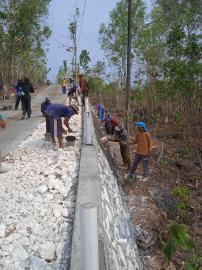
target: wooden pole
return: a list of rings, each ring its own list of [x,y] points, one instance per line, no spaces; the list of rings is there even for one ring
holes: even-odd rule
[[[127,70],[126,87],[126,123],[125,125],[127,130],[128,130],[128,126],[129,108],[130,90],[131,86],[131,12],[132,0],[128,0],[128,35],[127,52]]]

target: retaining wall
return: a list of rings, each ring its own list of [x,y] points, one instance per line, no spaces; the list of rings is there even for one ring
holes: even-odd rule
[[[124,208],[122,200],[117,183],[117,179],[111,170],[107,159],[98,144],[93,125],[92,116],[90,115],[91,128],[93,140],[92,141],[92,145],[82,147],[79,178],[77,195],[76,210],[76,214],[74,222],[74,227],[71,258],[71,270],[83,270],[81,256],[82,252],[81,248],[80,221],[79,208],[82,203],[92,202],[98,206],[98,223],[99,253],[99,270],[143,270],[137,250],[136,244],[130,234],[128,214]],[[84,135],[85,131],[85,125],[84,128]]]

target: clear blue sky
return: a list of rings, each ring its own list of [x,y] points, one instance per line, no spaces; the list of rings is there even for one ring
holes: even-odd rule
[[[72,16],[76,7],[80,8],[80,12],[82,15],[85,0],[52,0],[50,5],[48,23],[52,31],[52,35],[49,41],[49,50],[47,54],[48,66],[52,69],[48,77],[52,80],[54,80],[59,68],[59,67],[64,59],[70,60],[71,53],[67,52],[64,46],[71,47],[71,41],[69,37],[68,28],[69,23],[71,22]],[[78,56],[82,49],[86,49],[90,52],[90,56],[92,60],[91,64],[94,64],[98,60],[102,60],[103,54],[98,43],[98,33],[100,24],[104,22],[105,23],[107,22],[109,17],[109,13],[115,6],[118,0],[86,0],[86,4],[82,27],[81,31],[80,40],[78,46]],[[79,28],[78,32],[80,32],[81,17],[79,23]]]

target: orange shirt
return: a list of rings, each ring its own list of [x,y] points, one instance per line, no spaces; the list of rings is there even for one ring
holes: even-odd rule
[[[151,151],[153,147],[153,143],[151,138],[151,134],[150,136],[149,132],[138,132],[135,138],[134,143],[135,144],[137,144],[137,151],[135,151],[139,154],[144,155],[148,155]]]

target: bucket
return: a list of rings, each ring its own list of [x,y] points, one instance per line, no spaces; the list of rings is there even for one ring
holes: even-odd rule
[[[67,144],[67,146],[74,146],[76,139],[76,137],[74,136],[67,136],[65,137]]]

